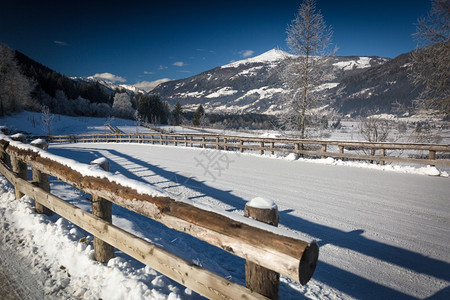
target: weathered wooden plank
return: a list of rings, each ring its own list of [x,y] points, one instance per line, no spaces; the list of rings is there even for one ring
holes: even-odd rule
[[[94,235],[99,237],[115,247],[159,272],[204,296],[211,299],[268,299],[238,284],[232,282],[212,272],[202,268],[146,241],[107,222],[51,194],[50,194],[26,181],[19,178],[9,171],[5,165],[1,162],[0,167],[0,172],[6,176],[13,184],[17,185],[22,192],[32,198],[37,199],[46,206],[56,213],[73,223]]]
[[[200,209],[186,203],[178,202],[167,197],[155,197],[140,194],[135,190],[103,178],[84,176],[68,167],[47,158],[43,158],[35,152],[14,147],[9,147],[7,151],[15,154],[28,163],[46,173],[56,177],[83,190],[88,193],[96,195],[131,210],[153,219],[173,229],[184,232],[243,258],[250,260],[262,266],[266,267],[299,282],[300,278],[305,277],[302,273],[308,273],[308,266],[299,265],[300,260],[309,250],[308,242],[283,236],[237,221],[216,213]],[[308,280],[300,282],[304,285]]]

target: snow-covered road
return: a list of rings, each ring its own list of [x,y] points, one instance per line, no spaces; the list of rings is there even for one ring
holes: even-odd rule
[[[111,162],[111,171],[120,173],[128,177],[151,183],[171,193],[176,197],[187,199],[222,210],[242,215],[245,203],[255,197],[259,196],[273,199],[278,205],[280,214],[280,227],[307,241],[318,240],[320,248],[319,263],[313,278],[307,286],[301,287],[284,278],[280,293],[280,299],[291,298],[302,294],[314,298],[342,298],[387,299],[442,297],[448,299],[450,294],[450,186],[449,178],[392,172],[331,164],[330,160],[318,163],[285,159],[279,159],[229,152],[165,146],[126,144],[75,144],[69,145],[51,145],[50,152],[87,163],[101,156],[107,157]],[[171,248],[171,239],[184,239],[183,245],[189,249],[177,250],[188,259],[200,256],[204,266],[242,283],[244,274],[228,256],[220,259],[221,250],[204,250],[204,244],[197,244],[188,238],[173,237],[171,233],[169,237],[160,237],[161,244]],[[156,233],[149,233],[147,228],[138,224],[134,229],[152,239]],[[130,216],[122,212],[115,219],[118,225]]]

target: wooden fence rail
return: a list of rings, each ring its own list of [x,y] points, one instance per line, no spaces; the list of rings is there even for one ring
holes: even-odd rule
[[[430,165],[450,166],[450,145],[395,143],[383,143],[313,140],[305,140],[249,137],[217,135],[201,134],[181,134],[147,133],[145,134],[98,134],[64,135],[45,137],[50,143],[85,143],[114,142],[147,143],[165,145],[198,147],[222,150],[232,150],[244,152],[244,150],[257,151],[261,154],[278,152],[285,153],[293,153],[298,157],[303,156],[324,158],[329,157],[341,159],[364,160],[382,163],[389,162]],[[410,152],[408,157],[389,155],[388,150],[397,150]]]
[[[75,167],[68,166],[62,158],[47,155],[46,151],[36,147],[26,145],[19,141],[13,141],[4,135],[0,135],[0,172],[15,186],[16,192],[27,195],[43,206],[53,211],[89,232],[109,245],[115,247],[200,294],[212,299],[265,299],[265,297],[247,288],[241,286],[193,264],[114,226],[104,218],[93,215],[62,200],[41,187],[38,183],[30,182],[23,170],[30,166],[34,171],[53,176],[90,194],[97,199],[102,199],[116,204],[159,222],[170,228],[183,232],[265,268],[274,271],[305,285],[313,275],[318,260],[318,248],[315,242],[310,243],[297,239],[280,235],[259,226],[253,226],[255,221],[241,222],[215,212],[201,209],[189,204],[172,199],[166,195],[144,193],[126,185],[121,177],[115,180],[115,175],[103,170],[97,170],[95,175],[85,175]],[[8,165],[14,160],[16,167]]]

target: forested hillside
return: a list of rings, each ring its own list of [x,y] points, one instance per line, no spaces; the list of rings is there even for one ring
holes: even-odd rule
[[[114,116],[132,119],[137,118],[144,121],[150,120],[164,123],[168,123],[169,109],[168,104],[163,102],[157,95],[140,93],[118,87],[113,88],[97,81],[88,79],[76,80],[59,73],[35,61],[19,51],[15,51],[4,45],[0,44],[0,115],[10,114],[24,110],[41,111],[43,107],[48,107],[51,113],[63,114],[73,116],[84,116],[107,117]]]

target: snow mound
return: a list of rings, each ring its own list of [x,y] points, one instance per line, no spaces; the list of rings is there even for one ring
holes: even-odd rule
[[[255,208],[264,209],[277,209],[277,206],[273,200],[265,198],[259,197],[255,197],[257,198],[254,198],[246,204],[247,206]]]

